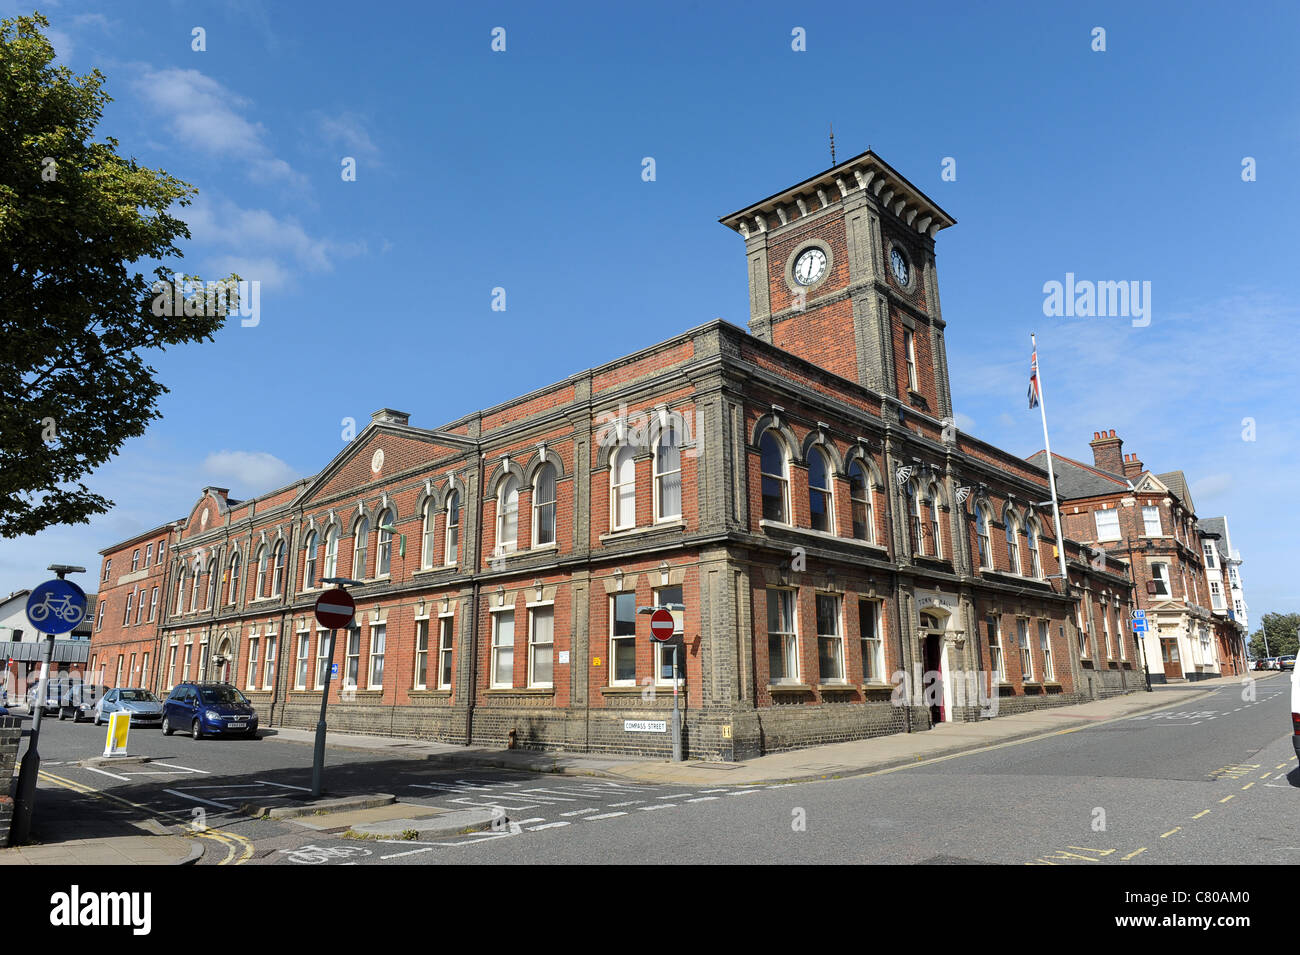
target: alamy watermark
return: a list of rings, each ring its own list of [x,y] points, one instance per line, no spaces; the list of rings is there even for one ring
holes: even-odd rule
[[[676,446],[684,457],[693,458],[700,456],[703,442],[695,438],[696,431],[694,414],[691,410],[681,411],[661,407],[648,411],[634,411],[629,413],[626,403],[620,403],[618,411],[604,412],[596,418],[597,431],[596,440],[598,446],[609,448],[625,446],[652,451],[664,435],[671,431],[676,437]]]
[[[1042,289],[1044,294],[1043,313],[1049,317],[1131,317],[1133,327],[1147,327],[1151,320],[1151,281],[1102,281],[1076,280],[1073,272],[1067,272],[1064,283],[1054,280],[1046,282]]]
[[[178,274],[173,282],[155,281],[151,287],[154,297],[151,308],[152,313],[159,317],[240,315],[242,327],[256,327],[260,322],[260,281],[224,279],[205,283]]]
[[[896,686],[890,698],[894,706],[978,706],[981,717],[992,718],[997,716],[999,708],[998,676],[990,671],[968,670],[923,671],[918,663],[910,675],[904,670],[894,671],[890,682]]]

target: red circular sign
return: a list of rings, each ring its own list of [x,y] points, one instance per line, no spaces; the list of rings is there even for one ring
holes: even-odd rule
[[[347,592],[341,589],[334,589],[319,595],[315,605],[315,617],[322,626],[333,629],[346,628],[351,622],[355,614],[355,602]]]
[[[653,638],[662,642],[666,642],[672,638],[676,627],[675,620],[672,613],[665,609],[659,609],[654,612],[651,618],[651,629]]]

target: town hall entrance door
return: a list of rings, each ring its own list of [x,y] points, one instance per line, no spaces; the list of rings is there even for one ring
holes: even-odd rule
[[[944,698],[945,692],[945,684],[943,672],[943,644],[944,638],[939,621],[932,615],[923,612],[920,617],[924,643],[924,662],[925,674],[923,680],[924,691],[934,700],[929,705],[932,724],[944,722],[947,716]]]

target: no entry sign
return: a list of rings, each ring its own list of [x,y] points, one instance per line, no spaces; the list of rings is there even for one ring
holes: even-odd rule
[[[355,602],[347,592],[341,589],[333,589],[320,595],[315,604],[315,617],[322,626],[333,629],[346,628],[351,622],[355,614]]]
[[[672,638],[675,630],[675,621],[671,612],[665,609],[659,609],[654,612],[651,618],[651,632],[653,638],[662,642],[667,642]]]

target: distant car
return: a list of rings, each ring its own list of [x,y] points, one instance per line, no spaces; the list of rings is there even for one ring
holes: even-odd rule
[[[1294,670],[1296,661],[1296,654],[1282,655],[1278,659],[1279,669],[1283,671]]]
[[[75,681],[61,686],[58,718],[63,720],[70,716],[77,722],[93,717],[95,708],[104,691],[102,686]]]
[[[51,715],[57,712],[59,708],[63,690],[59,682],[54,680],[48,680],[46,686],[44,705],[41,707],[46,715]],[[39,689],[39,683],[34,683],[28,691],[26,701],[29,712],[34,714],[38,705],[37,701]]]
[[[234,685],[222,683],[189,683],[177,684],[164,704],[162,728],[165,735],[170,735],[178,730],[187,731],[196,740],[209,736],[237,736],[257,739],[258,715],[250,702]]]
[[[108,722],[113,713],[126,710],[130,715],[131,726],[144,725],[160,726],[163,721],[163,703],[149,690],[141,688],[116,688],[107,691],[95,706],[93,717],[95,725]]]

